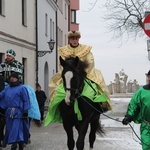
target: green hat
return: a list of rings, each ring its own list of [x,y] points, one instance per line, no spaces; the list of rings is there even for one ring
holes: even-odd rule
[[[8,49],[6,52],[6,54],[11,56],[14,57],[16,56],[16,54],[14,50],[12,49]]]

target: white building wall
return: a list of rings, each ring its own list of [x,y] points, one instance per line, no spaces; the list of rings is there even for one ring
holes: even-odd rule
[[[56,14],[57,8],[54,2],[50,0],[38,0],[38,51],[50,51],[50,50],[47,43],[50,39],[51,38],[56,42]],[[51,77],[56,73],[56,43],[55,44],[53,51],[54,52],[48,53],[41,57],[38,57],[38,81],[42,88],[45,92],[48,98],[49,96],[49,89],[48,85]],[[50,19],[51,19],[54,25],[52,28],[53,28],[53,35],[50,34],[50,27],[51,29],[50,23]],[[47,25],[47,35],[45,35],[45,26],[46,22],[45,19],[45,14],[47,14],[47,20],[48,18]]]
[[[35,0],[26,0],[27,6],[27,26],[23,26],[22,23],[22,7],[21,2],[23,1],[17,0],[6,0],[4,1],[5,5],[4,11],[5,9],[4,16],[0,14],[0,53],[5,53],[7,49],[14,49],[16,53],[16,60],[22,62],[22,58],[24,58],[28,61],[26,61],[25,72],[25,83],[28,84],[34,88],[35,87],[36,73],[35,61],[36,55],[36,50],[35,52],[36,46],[36,37],[35,39],[36,31],[36,26],[35,22],[36,17],[35,10]]]
[[[68,41],[67,40],[66,36],[68,32],[68,10],[69,0],[59,0],[54,2],[53,0],[38,0],[38,51],[49,51],[49,48],[47,43],[50,39],[51,38],[50,31],[50,18],[54,23],[54,27],[53,31],[54,33],[54,37],[52,37],[53,40],[59,43],[55,43],[55,45],[54,49],[52,53],[48,53],[42,57],[38,57],[38,81],[42,88],[46,93],[47,97],[49,97],[49,84],[50,80],[52,77],[57,71],[58,59],[58,52],[57,47],[59,47],[67,44]],[[48,26],[47,35],[45,35],[45,25],[46,23],[45,18],[45,14],[47,14],[48,22]],[[56,17],[56,13],[57,11],[57,15]]]

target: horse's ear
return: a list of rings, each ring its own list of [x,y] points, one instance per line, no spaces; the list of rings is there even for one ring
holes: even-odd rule
[[[59,58],[61,66],[65,67],[63,66],[65,66],[65,62],[61,56]]]

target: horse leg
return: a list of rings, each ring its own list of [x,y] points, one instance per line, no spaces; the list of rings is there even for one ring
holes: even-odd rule
[[[97,118],[97,119],[90,123],[91,128],[90,131],[89,138],[90,150],[94,149],[93,148],[94,143],[96,138],[96,132],[99,126],[99,118]]]
[[[76,143],[77,150],[83,150],[84,148],[84,140],[87,132],[88,126],[88,121],[85,122],[87,123],[82,124],[80,127],[79,132],[78,130],[79,135]]]
[[[64,124],[64,128],[67,134],[67,145],[69,150],[73,150],[75,145],[75,142],[73,138],[73,128],[72,127],[68,125],[66,127]]]

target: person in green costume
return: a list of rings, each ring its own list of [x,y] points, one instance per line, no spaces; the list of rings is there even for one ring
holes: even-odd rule
[[[137,91],[135,93],[131,99],[131,100],[128,106],[126,114],[123,120],[122,121],[123,125],[127,125],[132,121],[134,121],[134,123],[140,124],[140,131],[141,139],[142,149],[145,150],[150,150],[150,69],[147,74],[146,72],[147,80],[148,84],[142,87]]]
[[[87,61],[89,65],[87,69],[86,68],[87,78],[87,82],[85,82],[85,86],[83,90],[82,95],[85,95],[93,101],[95,102],[99,102],[103,110],[108,111],[108,110],[112,110],[112,107],[110,99],[108,90],[106,85],[102,74],[100,70],[95,69],[94,57],[91,51],[92,51],[92,47],[87,45],[81,44],[79,42],[81,35],[79,31],[70,31],[69,30],[68,35],[69,44],[58,49],[59,55],[60,56],[64,59],[70,57],[70,56],[75,57],[77,56],[81,61]],[[64,90],[61,76],[62,70],[62,66],[60,66],[60,70],[52,77],[49,84],[50,92],[50,103],[47,115],[46,116],[44,125],[46,126],[51,123],[54,122],[60,122],[62,121],[60,117],[59,110],[58,106],[60,103],[65,97],[65,90]],[[75,112],[77,113],[78,119],[82,119],[81,118],[78,108],[77,110],[77,105],[75,105]],[[88,82],[95,90],[95,91],[86,83]]]

